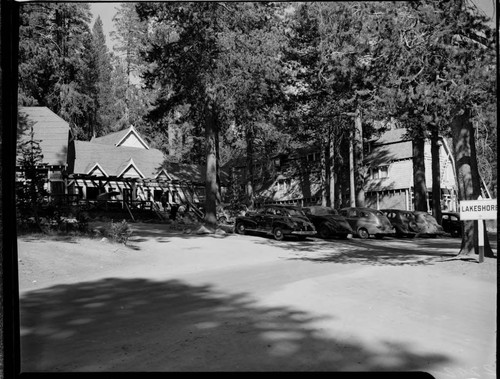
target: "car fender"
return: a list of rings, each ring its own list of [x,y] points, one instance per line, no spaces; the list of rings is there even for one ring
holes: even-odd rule
[[[235,219],[235,224],[241,222],[248,228],[253,229],[251,228],[256,228],[257,224],[256,222],[249,218],[245,217],[239,217]]]
[[[283,220],[279,219],[281,220],[273,220],[272,225],[272,229],[279,227],[285,230],[293,230],[294,228],[291,222],[290,222]]]

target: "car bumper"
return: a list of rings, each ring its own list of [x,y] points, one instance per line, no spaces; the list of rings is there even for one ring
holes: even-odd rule
[[[316,234],[318,232],[314,231],[291,231],[291,234],[297,235],[301,235],[312,236]]]

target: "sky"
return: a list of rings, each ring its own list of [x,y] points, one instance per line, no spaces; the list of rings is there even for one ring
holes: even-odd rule
[[[116,12],[115,8],[119,6],[120,3],[116,2],[94,2],[90,3],[92,15],[93,15],[92,23],[92,27],[97,17],[99,15],[103,24],[103,31],[105,35],[107,44],[109,50],[112,50],[113,42],[110,36],[110,33],[113,29],[113,23],[112,19]]]

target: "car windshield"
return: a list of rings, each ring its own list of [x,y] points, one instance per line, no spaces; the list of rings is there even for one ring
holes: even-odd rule
[[[287,209],[289,216],[293,216],[304,217],[305,215],[306,214],[302,211],[297,209]]]

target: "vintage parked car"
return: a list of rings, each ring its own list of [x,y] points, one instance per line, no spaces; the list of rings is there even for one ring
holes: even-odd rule
[[[452,237],[462,237],[462,223],[460,219],[460,214],[457,212],[442,212],[442,220],[441,224],[443,228],[444,232],[450,233]]]
[[[424,211],[412,211],[415,216],[415,220],[419,228],[418,236],[435,238],[435,237],[443,235],[444,231],[442,226],[438,224],[437,220],[430,214]]]
[[[312,222],[316,229],[319,237],[324,238],[328,238],[335,237],[343,239],[347,238],[348,234],[353,234],[355,233],[345,218],[338,213],[338,211],[330,207],[322,206],[309,206],[301,208],[311,222]]]
[[[397,209],[381,209],[381,211],[389,220],[395,229],[395,237],[407,237],[412,238],[416,236],[419,231],[418,225],[416,222],[415,217],[412,211]]]
[[[267,205],[253,212],[249,212],[244,216],[240,216],[236,217],[235,226],[235,232],[241,234],[245,234],[249,232],[263,233],[273,235],[276,240],[281,241],[286,237],[293,236],[299,239],[304,239],[308,236],[312,236],[316,234],[316,230],[314,226],[308,219],[304,213],[299,207],[278,205]]]
[[[379,239],[385,236],[394,236],[396,231],[386,216],[380,211],[372,208],[360,207],[348,207],[340,210],[340,214],[347,220],[351,227],[355,232],[356,235],[363,239],[367,239],[372,235]]]

